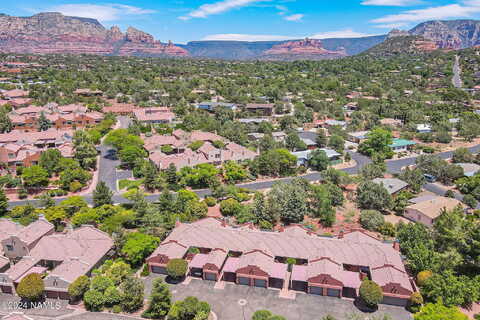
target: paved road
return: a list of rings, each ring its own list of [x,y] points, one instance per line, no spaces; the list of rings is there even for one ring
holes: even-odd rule
[[[106,145],[103,142],[98,149],[101,153],[101,156],[99,162],[99,181],[103,181],[114,193],[118,193],[117,184],[117,180],[119,180],[116,169],[120,164],[116,150],[110,146]],[[118,122],[118,128],[128,128],[131,121],[129,117],[122,116],[117,118]]]
[[[461,74],[461,70],[459,61],[459,57],[457,54],[455,57],[455,62],[453,67],[453,71],[454,75],[452,79],[452,82],[455,88],[461,89],[463,86],[463,85],[460,74]]]
[[[119,163],[115,156],[115,150],[102,144],[99,148],[102,152],[99,167],[99,180],[106,182],[109,187],[115,192],[113,199],[114,203],[119,204],[129,203],[129,201],[121,196],[118,191],[116,182],[118,177],[128,173],[117,173],[116,168]],[[253,190],[260,190],[270,188],[277,182],[291,182],[295,177],[287,177],[268,181],[244,183],[237,186]],[[387,171],[393,174],[399,174],[406,166],[414,165],[417,157],[410,157],[387,162]],[[349,151],[349,153],[356,162],[355,167],[341,169],[348,174],[357,174],[361,168],[372,162],[371,159],[358,153]],[[12,207],[29,203],[35,206],[38,205],[39,200],[21,200],[9,202],[9,206]],[[319,181],[321,177],[320,173],[315,172],[300,176],[309,181]],[[444,194],[446,190],[440,190],[435,185],[431,186],[427,184],[425,189],[440,195]],[[127,128],[131,120],[127,117],[119,117],[120,127]],[[452,157],[454,151],[449,151],[436,154],[443,159],[448,159]],[[207,189],[194,191],[200,196],[203,197],[210,195],[211,191]],[[473,153],[480,153],[480,145],[477,145],[468,149]],[[145,196],[148,201],[153,202],[157,201],[158,195]],[[83,197],[89,204],[93,204],[93,200],[91,195],[87,195]],[[316,134],[312,132],[306,136],[315,139]],[[58,198],[54,200],[59,203],[66,198]],[[458,197],[464,198],[461,194],[458,194]]]

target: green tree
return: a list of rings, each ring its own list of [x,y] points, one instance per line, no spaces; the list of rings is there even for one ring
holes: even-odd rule
[[[8,212],[8,207],[9,207],[8,203],[8,199],[3,189],[4,188],[0,188],[0,217],[1,217],[5,216]]]
[[[470,163],[474,161],[474,156],[467,148],[463,147],[462,147],[455,150],[452,157],[452,162],[455,163]]]
[[[343,153],[345,144],[345,141],[343,137],[339,135],[331,135],[328,144],[328,146],[332,148],[336,151],[340,153]]]
[[[285,318],[274,314],[268,310],[256,310],[252,316],[252,320],[285,320]]]
[[[21,175],[23,183],[26,188],[36,188],[48,186],[49,182],[49,176],[47,171],[39,165],[34,165],[23,169],[22,175]]]
[[[303,221],[305,214],[306,216],[309,212],[306,190],[298,180],[295,180],[298,182],[286,183],[281,182],[274,185],[268,195],[270,208],[273,212],[273,215],[279,217],[286,223],[297,223]]]
[[[93,193],[93,200],[94,206],[95,208],[106,204],[113,204],[113,200],[112,199],[113,193],[104,181],[100,181],[97,185]]]
[[[293,155],[286,149],[274,149],[261,153],[254,161],[252,165],[252,169],[256,174],[260,174],[266,176],[270,176],[274,177],[279,176],[286,176],[291,175],[295,172],[295,168],[297,163],[297,158]]]
[[[40,299],[43,295],[44,289],[45,289],[44,282],[40,274],[36,273],[31,273],[21,279],[16,289],[16,293],[22,298],[28,301],[36,301]]]
[[[68,288],[68,293],[72,301],[77,301],[82,299],[85,293],[89,290],[90,284],[90,280],[87,276],[83,275],[83,276],[78,277],[75,281],[70,284]]]
[[[10,118],[9,117],[7,111],[3,106],[1,109],[0,107],[0,133],[5,133],[9,132],[13,129],[13,125]]]
[[[423,186],[426,182],[425,176],[421,170],[417,168],[413,169],[413,170],[407,167],[405,170],[403,170],[399,176],[399,178],[409,184],[409,186],[412,190],[412,191],[416,193],[420,192]]]
[[[230,198],[220,202],[220,212],[225,216],[234,216],[241,210],[242,206],[238,201],[232,198]]]
[[[414,315],[414,320],[447,320],[445,319],[452,320],[468,320],[468,317],[459,310],[458,307],[447,307],[440,303],[442,302],[438,302],[434,304],[430,303],[425,305],[421,308],[419,312]]]
[[[77,160],[81,167],[86,170],[95,169],[96,167],[97,158],[98,152],[93,143],[87,142],[83,142],[75,146],[74,160]]]
[[[313,169],[317,171],[323,171],[327,169],[330,164],[330,161],[325,151],[319,149],[315,149],[310,155],[310,157],[308,161],[309,166]]]
[[[54,173],[57,172],[58,164],[60,160],[62,157],[61,153],[58,149],[50,148],[41,153],[38,164],[47,171],[50,176]]]
[[[368,138],[360,144],[358,149],[360,153],[370,156],[377,154],[384,158],[390,158],[393,156],[393,152],[390,146],[393,142],[393,136],[391,132],[385,129],[381,128],[375,128],[368,134]]]
[[[171,308],[168,314],[168,320],[207,320],[209,316],[210,312],[210,307],[208,303],[203,301],[199,301],[196,297],[188,297],[184,300],[176,301]]]
[[[87,208],[88,204],[84,198],[80,196],[72,196],[64,200],[59,203],[59,206],[63,208],[69,217],[71,217],[72,216],[83,208]]]
[[[38,119],[38,123],[39,131],[45,131],[49,129],[52,125],[51,121],[47,119],[43,111],[42,111]]]
[[[285,145],[289,151],[300,151],[308,149],[306,145],[299,137],[297,132],[292,130],[288,134],[285,139]]]
[[[167,274],[171,277],[175,279],[179,279],[185,276],[186,272],[187,272],[188,264],[184,259],[171,259],[167,264],[166,268]]]
[[[146,152],[143,148],[143,147],[135,145],[128,145],[126,146],[120,150],[119,155],[120,160],[122,161],[122,165],[128,168],[133,168],[134,165],[138,159],[143,158],[146,156]]]
[[[387,167],[373,163],[371,163],[366,165],[360,169],[360,174],[367,180],[372,180],[376,178],[383,178]]]
[[[367,306],[372,308],[377,306],[383,299],[383,294],[382,290],[380,286],[374,282],[370,280],[363,280],[360,287],[359,291],[359,295],[362,300]]]
[[[247,179],[248,175],[248,171],[241,165],[236,162],[232,161],[228,161],[223,164],[223,176],[226,182],[232,184],[238,183],[243,181]]]
[[[130,263],[135,266],[141,265],[146,257],[147,257],[155,250],[159,243],[161,239],[139,232],[133,232],[128,234],[125,238],[125,242],[121,250],[121,254],[125,257],[126,261]]]
[[[359,206],[363,209],[369,209],[381,211],[389,210],[393,205],[393,200],[387,189],[383,185],[375,183],[371,181],[367,181],[361,183],[358,188],[357,193],[357,198],[356,200]]]
[[[99,291],[95,290],[88,290],[84,295],[83,299],[86,309],[93,312],[98,312],[103,310],[105,301],[105,297],[103,293]]]
[[[144,300],[144,285],[142,281],[138,278],[131,276],[125,279],[122,283],[119,288],[122,295],[122,300],[121,304],[124,311],[131,313],[136,311],[142,308]]]
[[[149,304],[147,309],[141,316],[145,318],[156,319],[161,319],[165,318],[169,311],[171,307],[172,301],[172,297],[168,285],[160,278],[158,278],[153,280],[152,288],[149,300]]]
[[[375,210],[365,210],[361,212],[360,217],[360,223],[362,227],[368,230],[375,231],[379,231],[380,228],[384,225],[385,221],[384,216],[379,212]]]
[[[316,142],[316,143],[320,148],[324,148],[327,146],[328,140],[324,129],[319,129],[317,133]]]

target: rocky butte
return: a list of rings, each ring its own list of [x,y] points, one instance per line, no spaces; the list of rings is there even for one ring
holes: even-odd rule
[[[152,35],[129,26],[125,34],[116,26],[108,30],[95,19],[65,16],[60,13],[50,12],[33,15],[29,17],[16,17],[0,14],[0,52],[37,53],[43,54],[60,53],[132,56],[144,56],[159,57],[163,56],[184,57],[189,56],[188,51],[170,43],[166,44],[154,39]]]
[[[318,60],[339,58],[348,56],[344,48],[339,48],[335,51],[331,51],[324,48],[320,40],[306,38],[305,40],[291,41],[281,44],[273,46],[271,49],[265,51],[262,56],[262,59],[271,60],[296,60],[301,59]]]

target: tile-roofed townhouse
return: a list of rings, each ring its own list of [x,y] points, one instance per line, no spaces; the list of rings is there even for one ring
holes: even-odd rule
[[[29,94],[29,92],[24,90],[18,89],[12,89],[14,90],[9,90],[2,93],[2,94],[6,99],[10,99],[27,97]]]
[[[85,275],[89,276],[93,269],[97,268],[111,255],[114,244],[109,235],[91,226],[86,225],[63,234],[53,234],[42,237],[34,248],[30,250],[29,255],[23,256],[20,260],[4,273],[0,273],[0,283],[5,287],[10,286],[10,293],[13,293],[16,286],[23,277],[31,273],[45,273],[48,275],[44,278],[45,288],[45,297],[52,298],[69,299],[68,290],[68,286],[80,276]]]
[[[170,259],[188,257],[190,247],[201,250],[189,262],[190,275],[201,277],[208,280],[220,280],[234,282],[241,285],[281,288],[337,297],[356,297],[362,280],[368,277],[382,286],[384,293],[384,303],[406,306],[415,289],[405,269],[397,245],[380,241],[359,231],[353,231],[338,238],[321,237],[299,226],[287,227],[277,232],[261,231],[251,227],[240,228],[228,226],[222,221],[212,218],[208,218],[189,224],[179,224],[147,260],[150,270],[155,273],[166,273],[165,267]],[[290,282],[287,276],[286,258],[294,258],[298,263],[293,266]],[[216,271],[211,275],[205,267],[212,260]]]
[[[404,217],[415,222],[421,223],[427,226],[432,227],[439,216],[446,210],[452,210],[459,206],[462,208],[466,207],[458,200],[453,198],[437,196],[437,197],[421,199],[415,203],[410,205],[406,207]]]
[[[165,107],[153,107],[151,108],[138,108],[133,111],[134,116],[139,122],[153,124],[165,124],[173,122],[175,119],[175,113],[171,112],[169,108]]]
[[[41,217],[27,226],[19,228],[15,233],[8,234],[1,241],[2,248],[5,256],[10,259],[15,260],[24,256],[28,256],[32,250],[44,236],[53,234],[54,230],[54,226],[43,217]]]
[[[48,148],[56,148],[61,149],[62,154],[66,157],[73,157],[73,146],[71,143],[73,136],[73,132],[67,130],[63,131],[52,129],[41,132],[36,131],[28,132],[24,132],[17,130],[12,131],[8,133],[0,134],[0,161],[6,163],[10,169],[15,170],[17,166],[21,166],[25,167],[37,164],[39,160],[41,153]]]
[[[233,143],[214,133],[197,131],[190,132],[186,132],[182,130],[175,130],[171,136],[163,135],[143,136],[145,142],[144,147],[149,153],[149,159],[161,169],[166,169],[170,164],[174,164],[178,170],[187,166],[191,167],[203,163],[209,163],[218,165],[226,161],[242,161],[255,158],[257,153],[237,144]],[[204,142],[200,148],[195,151],[191,150],[188,146],[195,141],[200,141]],[[172,146],[173,154],[164,154],[161,149],[166,145]],[[222,141],[226,146],[221,149],[214,146],[214,141]]]
[[[134,111],[137,107],[134,104],[120,103],[115,102],[110,106],[103,107],[102,111],[105,113],[113,113],[119,115],[124,115],[124,116],[128,115],[132,115]]]

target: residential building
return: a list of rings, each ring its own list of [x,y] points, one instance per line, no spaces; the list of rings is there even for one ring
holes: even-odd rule
[[[432,132],[432,128],[431,125],[427,124],[418,124],[416,128],[416,131],[419,133],[430,133]]]
[[[402,121],[398,119],[389,118],[385,118],[380,120],[380,124],[386,126],[396,127],[400,127],[404,124],[403,123]]]
[[[69,299],[68,290],[68,286],[80,276],[85,275],[90,275],[92,270],[99,267],[107,258],[113,254],[113,250],[114,244],[112,239],[105,233],[91,226],[86,225],[79,228],[60,234],[47,234],[41,237],[33,247],[27,251],[18,251],[17,262],[8,269],[0,274],[0,287],[3,293],[14,293],[16,287],[23,277],[32,273],[37,273],[46,275],[44,279],[45,287],[45,296],[48,298],[59,299]]]
[[[140,122],[150,124],[165,124],[173,122],[175,119],[175,113],[171,112],[169,108],[165,107],[156,107],[154,108],[138,108],[133,111],[134,117]]]
[[[156,135],[149,137],[144,136],[144,147],[149,153],[149,158],[160,169],[166,169],[170,164],[174,164],[178,169],[188,166],[193,166],[204,163],[209,163],[217,165],[227,161],[241,161],[254,159],[258,154],[244,147],[229,141],[214,133],[197,131],[190,132],[186,132],[182,130],[176,130],[170,136],[166,135]],[[203,145],[198,150],[193,150],[188,146],[197,141],[202,141]],[[162,150],[162,146],[171,146],[172,152],[166,155]],[[217,143],[221,143],[222,147],[216,147]]]
[[[436,219],[446,210],[451,210],[459,206],[463,208],[465,207],[459,200],[452,198],[438,196],[431,198],[420,199],[415,203],[406,207],[404,217],[411,220],[415,222],[421,223],[427,226],[432,227]]]
[[[401,191],[406,189],[409,185],[405,182],[402,180],[395,178],[377,178],[371,181],[375,182],[374,183],[382,185],[386,188],[390,195],[395,195]]]
[[[413,146],[417,144],[416,142],[410,140],[395,138],[390,146],[394,153],[406,152],[409,151]]]
[[[4,91],[4,92],[0,94],[6,99],[9,100],[19,98],[23,98],[28,97],[29,93],[29,92],[24,90],[18,89],[14,89],[12,90]]]
[[[152,254],[147,260],[151,272],[165,274],[168,262],[172,259],[187,259],[189,275],[207,280],[232,282],[241,285],[297,291],[326,296],[356,298],[363,278],[370,278],[381,286],[384,296],[383,303],[404,306],[408,304],[411,295],[415,290],[411,280],[404,267],[397,243],[384,243],[360,231],[342,234],[337,238],[321,237],[298,225],[290,225],[279,231],[260,231],[249,225],[234,227],[228,226],[223,221],[212,218],[206,218],[190,224],[180,223]],[[297,263],[293,266],[290,279],[286,260],[293,257]],[[188,251],[195,247],[200,253],[193,255]]]
[[[237,109],[237,105],[232,103],[216,102],[200,102],[202,103],[198,103],[195,107],[198,109],[205,110],[212,112],[217,108],[225,108],[234,111]]]
[[[274,112],[273,113],[274,108],[274,104],[247,104],[245,108],[248,111],[255,113],[261,114],[264,116],[272,116]]]
[[[18,166],[25,167],[37,164],[42,152],[49,148],[57,148],[61,153],[63,157],[72,158],[74,153],[72,141],[73,137],[73,132],[69,130],[60,130],[50,129],[42,132],[24,132],[17,130],[12,131],[8,133],[0,134],[0,162],[7,164],[7,167],[14,172]]]
[[[480,172],[480,165],[473,163],[456,163],[456,165],[461,166],[464,171],[464,176],[469,177],[471,177]]]
[[[285,132],[272,132],[271,134],[273,138],[276,142],[283,142],[287,136]],[[258,141],[262,139],[265,135],[264,133],[252,133],[248,134],[249,139],[253,141]]]
[[[307,166],[312,152],[314,151],[312,150],[306,150],[304,151],[292,152],[293,155],[297,157],[297,165],[300,166]],[[329,159],[332,165],[341,163],[342,161],[341,156],[342,155],[334,150],[327,148],[320,148],[322,149],[317,149],[323,151],[324,151]]]
[[[370,131],[358,131],[356,132],[352,132],[348,133],[347,138],[348,141],[359,144],[360,143],[366,140]]]
[[[87,127],[100,123],[103,118],[103,114],[98,112],[87,112],[87,108],[81,105],[70,104],[72,105],[59,106],[55,105],[42,107],[32,106],[16,109],[9,113],[9,117],[12,123],[14,130],[21,130],[26,132],[39,130],[39,119],[42,113],[48,121],[49,120],[53,128],[60,129],[71,129]]]

